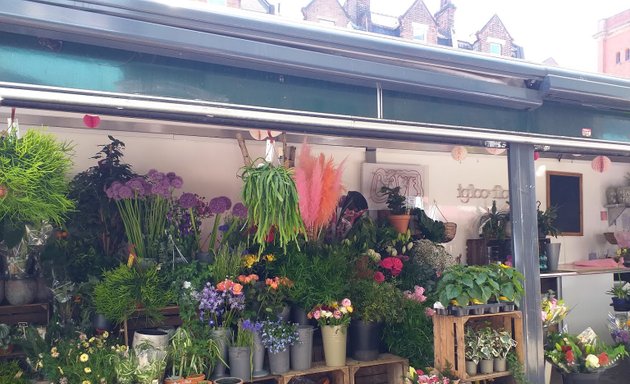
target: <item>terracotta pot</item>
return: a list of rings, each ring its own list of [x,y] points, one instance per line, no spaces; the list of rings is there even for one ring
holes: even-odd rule
[[[164,380],[164,384],[184,384],[185,380],[184,382],[185,379],[180,377],[169,377]]]
[[[203,374],[192,374],[194,375],[187,376],[183,382],[185,384],[197,384],[200,382],[205,380],[205,375]]]
[[[405,233],[408,229],[411,216],[409,215],[392,215],[390,214],[388,218],[391,225],[400,233]]]

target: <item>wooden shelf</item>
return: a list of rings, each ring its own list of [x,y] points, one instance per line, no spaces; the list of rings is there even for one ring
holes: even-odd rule
[[[9,325],[16,325],[19,323],[23,323],[43,325],[47,325],[49,318],[49,303],[34,303],[36,304],[16,305],[4,305],[0,306],[0,322]]]
[[[481,374],[470,376],[466,373],[465,364],[465,345],[464,341],[465,333],[465,327],[469,321],[487,320],[494,329],[504,329],[510,333],[512,337],[518,343],[515,349],[520,362],[524,361],[523,331],[522,316],[521,311],[514,311],[510,312],[501,312],[494,314],[472,315],[458,317],[452,316],[434,315],[433,319],[434,329],[434,348],[435,366],[439,369],[443,368],[450,364],[454,373],[465,382],[491,379],[510,375],[510,372],[498,372],[486,375]]]

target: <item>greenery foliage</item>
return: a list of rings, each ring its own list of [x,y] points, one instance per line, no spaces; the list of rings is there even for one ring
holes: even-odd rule
[[[431,318],[425,315],[426,306],[413,300],[404,300],[401,308],[402,312],[401,316],[402,322],[398,323],[389,323],[385,325],[384,330],[383,339],[388,348],[391,353],[408,358],[410,366],[421,367],[433,366],[433,324]]]
[[[481,217],[480,222],[481,234],[484,239],[504,239],[506,235],[506,230],[509,220],[509,212],[500,211],[497,209],[496,200],[493,200],[492,205],[488,212]]]
[[[27,384],[31,382],[25,378],[23,370],[20,367],[17,361],[13,360],[14,361],[4,361],[0,362],[0,384]]]
[[[385,282],[379,283],[371,279],[355,281],[352,285],[350,296],[352,298],[354,310],[353,316],[363,321],[382,322],[390,323],[399,321],[402,314],[402,304],[403,299],[402,292],[393,284],[389,282]]]
[[[537,216],[538,230],[541,237],[552,236],[557,238],[559,231],[555,226],[555,222],[557,218],[557,207],[553,206],[548,207],[544,211],[540,209],[541,202],[539,200],[537,203]]]
[[[441,221],[430,219],[423,209],[417,208],[413,208],[411,214],[415,217],[416,223],[416,227],[419,231],[421,237],[430,241],[438,243],[445,241],[445,224]]]
[[[267,242],[269,234],[273,230],[279,243],[283,248],[290,242],[296,241],[299,234],[305,231],[304,225],[299,210],[298,203],[299,199],[293,175],[293,171],[281,166],[274,166],[268,163],[264,163],[260,166],[254,165],[243,167],[241,176],[243,180],[242,199],[244,204],[248,209],[248,223],[257,227],[254,237],[254,242],[261,245],[261,249]]]
[[[0,240],[4,240],[6,245],[11,248],[21,240],[24,234],[24,224],[29,223],[36,225],[44,221],[59,225],[64,222],[67,212],[74,208],[74,204],[67,196],[69,189],[68,183],[65,178],[72,165],[71,155],[72,147],[69,143],[57,141],[53,135],[36,130],[29,130],[20,137],[14,132],[0,138],[0,186],[4,192],[0,197]]]
[[[167,289],[167,285],[157,266],[149,267],[143,270],[134,266],[121,265],[113,270],[104,272],[102,281],[96,284],[94,291],[94,301],[97,312],[103,315],[111,321],[121,323],[130,316],[141,307],[149,320],[159,320],[159,314],[158,309],[174,301],[172,293]]]

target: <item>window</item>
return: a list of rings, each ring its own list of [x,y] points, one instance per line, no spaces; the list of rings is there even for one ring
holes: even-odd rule
[[[318,20],[319,23],[322,24],[330,26],[335,26],[336,24],[334,20],[323,18],[319,17]]]
[[[489,52],[493,54],[501,55],[502,53],[502,44],[494,42],[490,42],[489,45]]]
[[[630,49],[627,48],[625,51],[625,59],[626,61],[630,61]]]
[[[616,64],[620,64],[621,62],[621,52],[618,52],[617,51],[615,60]]]
[[[423,42],[427,42],[427,38],[428,26],[429,25],[412,22],[413,35],[413,39],[416,40]]]

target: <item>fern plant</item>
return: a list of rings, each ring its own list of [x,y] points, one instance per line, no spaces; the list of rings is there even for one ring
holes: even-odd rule
[[[38,225],[45,221],[58,225],[63,222],[68,212],[74,208],[74,203],[67,197],[69,186],[66,176],[72,165],[72,146],[67,142],[58,142],[53,135],[35,130],[28,130],[22,137],[18,137],[17,132],[13,131],[0,139],[0,199],[0,240],[4,240],[6,246],[11,249],[20,242],[25,233],[25,224]]]

